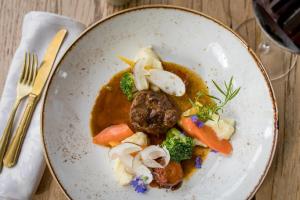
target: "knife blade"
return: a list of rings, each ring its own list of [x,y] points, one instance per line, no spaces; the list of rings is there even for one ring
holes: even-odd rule
[[[53,65],[61,45],[67,33],[67,29],[62,29],[55,35],[53,39],[49,45],[47,49],[43,60],[38,71],[31,93],[37,96],[41,94],[43,88],[46,83],[51,71]]]
[[[50,74],[56,58],[62,43],[67,33],[67,29],[63,29],[56,33],[56,34],[50,43],[45,53],[43,61],[42,61],[35,80],[33,86],[31,93],[29,95],[27,103],[19,124],[17,128],[16,132],[8,149],[3,160],[4,166],[9,167],[13,167],[17,163],[24,139],[33,114],[36,106],[40,98],[40,96]]]

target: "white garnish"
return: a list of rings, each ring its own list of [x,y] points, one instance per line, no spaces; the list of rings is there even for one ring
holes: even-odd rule
[[[148,142],[148,138],[147,135],[142,132],[136,132],[136,133],[129,137],[123,140],[122,143],[132,143],[136,144],[140,146],[147,146]]]
[[[212,128],[216,133],[219,139],[226,139],[226,140],[230,139],[233,134],[235,130],[234,126],[235,124],[234,120],[230,119],[222,118],[219,117],[219,115],[215,114],[212,116],[212,120],[209,120],[204,124]]]
[[[144,182],[147,184],[151,183],[153,179],[153,176],[149,168],[148,168],[143,164],[141,160],[141,156],[139,152],[135,157],[133,161],[133,170],[136,176],[147,177],[147,180]]]
[[[145,90],[149,88],[149,84],[145,76],[146,75],[146,71],[144,67],[145,67],[145,60],[141,59],[139,59],[135,64],[133,70],[134,80],[136,88],[138,91]]]
[[[112,148],[109,152],[109,157],[112,161],[113,160],[120,157],[122,155],[130,154],[136,152],[141,151],[142,149],[141,147],[135,144],[129,143],[125,143],[118,145]]]
[[[168,150],[155,145],[152,145],[145,148],[145,149],[140,152],[142,160],[142,161],[147,167],[154,168],[163,168],[168,165],[168,164],[170,160],[170,155]],[[154,159],[157,159],[161,157],[163,164],[161,164]]]
[[[142,60],[140,59],[144,60],[144,63],[145,67],[150,68],[163,69],[162,64],[157,54],[153,51],[152,46],[148,46],[150,47],[146,47],[139,50],[135,58],[135,61]]]
[[[149,75],[146,76],[150,83],[151,83],[158,87],[163,91],[168,94],[176,96],[182,96],[185,94],[186,88],[184,83],[180,77],[173,73],[159,69],[150,69],[149,71],[148,69]]]

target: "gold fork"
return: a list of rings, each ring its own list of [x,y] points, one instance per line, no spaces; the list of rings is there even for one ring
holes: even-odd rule
[[[26,53],[25,52],[25,56],[23,65],[23,69],[18,82],[17,87],[17,94],[16,99],[13,105],[13,107],[8,120],[0,141],[0,172],[1,172],[3,164],[3,158],[7,149],[8,144],[11,136],[11,132],[15,114],[21,101],[27,96],[30,94],[36,75],[37,75],[38,63],[36,54]]]

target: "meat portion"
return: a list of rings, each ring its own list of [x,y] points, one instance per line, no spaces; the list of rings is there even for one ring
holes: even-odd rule
[[[136,131],[141,131],[150,134],[161,134],[166,132],[170,128],[174,126],[178,120],[180,115],[178,110],[172,103],[165,94],[160,92],[146,91],[141,91],[135,97],[131,106],[130,113],[130,117],[131,123],[135,130]]]
[[[164,168],[155,168],[153,171],[154,180],[155,180],[160,187],[167,188],[171,188],[177,185],[182,182],[183,176],[183,171],[180,163],[174,162],[175,161],[170,161],[168,165]]]

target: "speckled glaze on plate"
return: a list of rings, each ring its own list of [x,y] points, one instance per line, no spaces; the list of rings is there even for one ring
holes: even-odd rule
[[[42,117],[43,140],[47,162],[54,176],[67,196],[71,199],[102,199],[109,200],[124,199],[137,200],[170,199],[175,200],[196,199],[207,200],[226,199],[231,200],[250,199],[255,193],[264,179],[273,157],[277,140],[277,108],[270,82],[261,64],[250,48],[231,30],[219,22],[201,13],[177,7],[163,6],[149,6],[126,10],[96,23],[83,33],[66,53],[62,59],[52,78],[47,90]],[[198,170],[189,180],[185,181],[179,190],[174,191],[152,188],[144,195],[138,194],[130,187],[123,187],[118,185],[112,173],[112,166],[107,155],[108,149],[93,145],[91,140],[89,123],[91,110],[100,89],[115,73],[128,67],[117,58],[118,54],[132,59],[138,49],[151,44],[163,60],[177,63],[185,66],[200,74],[207,82],[212,94],[217,94],[211,83],[211,79],[221,82],[235,76],[234,86],[241,86],[241,91],[231,104],[226,107],[224,115],[237,119],[236,132],[232,139],[233,151],[232,155],[228,157],[212,153],[208,157],[204,164],[202,169]]]

